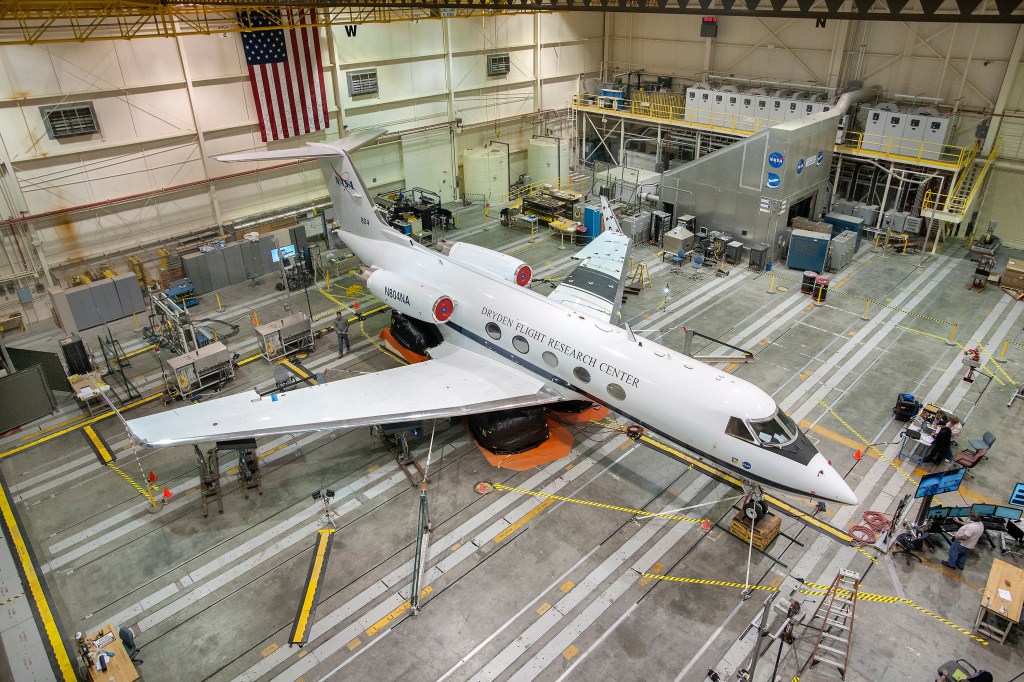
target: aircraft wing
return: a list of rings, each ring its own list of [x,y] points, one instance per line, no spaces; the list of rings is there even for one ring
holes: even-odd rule
[[[448,344],[430,350],[431,360],[296,390],[260,396],[254,390],[127,421],[127,426],[135,438],[144,445],[155,447],[343,428],[424,419],[460,416],[502,409],[552,403],[564,398],[535,377],[478,354]]]
[[[621,231],[606,198],[602,197],[602,215],[605,230],[572,258],[582,261],[548,297],[581,312],[616,323],[625,284],[626,266],[631,248],[631,238]]]

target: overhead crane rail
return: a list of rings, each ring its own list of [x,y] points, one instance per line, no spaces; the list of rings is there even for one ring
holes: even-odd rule
[[[129,0],[68,0],[60,3],[43,0],[13,0],[0,3],[0,45],[54,43],[220,34],[241,31],[236,18],[239,12],[264,11],[269,7],[316,7],[319,26],[350,25],[490,15],[564,11],[582,11],[773,17],[787,18],[921,22],[1024,23],[1024,10],[1019,4],[961,3],[956,0],[939,0],[918,6],[877,0],[857,3],[842,11],[829,9],[834,3],[813,7],[802,0],[752,0],[741,7],[674,4],[668,5],[662,0],[620,0],[578,3],[573,0],[552,0],[525,5],[519,0],[461,0],[456,7],[448,0],[348,0],[343,3],[313,3],[301,0],[281,0],[257,5],[235,2],[194,3],[183,0],[165,0],[161,2],[133,2]]]

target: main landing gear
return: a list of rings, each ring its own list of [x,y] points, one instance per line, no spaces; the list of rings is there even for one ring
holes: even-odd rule
[[[761,485],[747,481],[743,481],[743,488],[746,496],[742,505],[742,511],[745,517],[750,520],[755,524],[761,520],[768,513],[768,506],[764,499],[764,494]]]

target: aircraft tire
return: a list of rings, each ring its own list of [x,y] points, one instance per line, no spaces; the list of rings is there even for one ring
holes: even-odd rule
[[[767,514],[768,508],[767,504],[763,501],[759,501],[752,499],[748,499],[744,503],[742,509],[744,516],[748,519],[753,518],[755,524],[758,522]]]

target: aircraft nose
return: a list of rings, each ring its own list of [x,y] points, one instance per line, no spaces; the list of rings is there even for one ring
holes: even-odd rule
[[[840,474],[833,468],[822,454],[818,453],[812,460],[809,467],[815,480],[812,486],[815,495],[827,499],[843,504],[856,505],[859,500]]]

